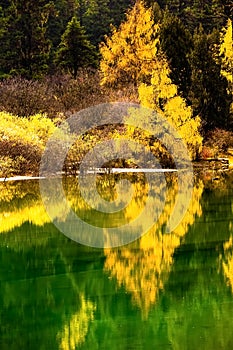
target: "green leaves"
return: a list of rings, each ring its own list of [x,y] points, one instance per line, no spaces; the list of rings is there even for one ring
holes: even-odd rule
[[[96,66],[96,54],[94,46],[92,46],[85,33],[84,28],[79,24],[81,23],[74,16],[68,24],[66,29],[63,35],[57,53],[57,61],[59,65],[63,67],[71,73],[74,78],[78,77],[77,76],[78,69],[81,68],[93,66]]]
[[[226,79],[222,77],[220,64],[214,59],[212,36],[205,34],[201,26],[195,33],[193,38],[194,42],[194,46],[190,56],[190,65],[192,70],[191,81],[191,87],[189,95],[189,98],[193,107],[195,115],[199,114],[202,119],[205,131],[213,129],[216,127],[228,127],[229,103],[229,98],[227,92],[227,84]]]
[[[23,2],[12,0],[4,12],[4,30],[1,34],[0,32],[2,45],[0,54],[2,62],[2,69],[7,73],[20,74],[28,78],[38,78],[47,71],[50,48],[49,41],[46,36],[47,24],[52,4],[42,0],[35,2],[32,0],[27,0]]]

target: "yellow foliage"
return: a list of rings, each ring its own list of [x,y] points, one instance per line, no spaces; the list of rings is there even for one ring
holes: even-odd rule
[[[105,266],[106,271],[117,280],[119,286],[123,286],[132,296],[133,303],[142,309],[143,318],[147,318],[151,308],[156,302],[159,296],[160,291],[162,290],[167,279],[173,263],[173,255],[176,248],[180,245],[182,237],[187,233],[189,226],[193,224],[196,216],[201,216],[202,212],[200,201],[204,186],[201,180],[195,183],[193,191],[192,198],[188,209],[183,219],[177,228],[169,234],[162,234],[162,228],[167,221],[173,209],[177,190],[177,183],[168,189],[167,198],[163,212],[153,227],[144,235],[138,241],[138,246],[134,243],[130,245],[116,249],[105,249],[105,253],[106,257]],[[128,214],[135,218],[137,208],[135,207],[129,209]],[[146,215],[154,215],[152,209]],[[130,213],[132,209],[135,211]]]
[[[222,43],[220,47],[220,55],[222,55],[223,56],[222,61],[222,75],[226,77],[229,83],[232,84],[233,80],[233,51],[232,30],[232,21],[229,17],[227,24],[227,26],[222,36]]]
[[[195,159],[197,153],[200,153],[202,144],[202,137],[199,132],[201,125],[201,121],[200,117],[192,118],[192,112],[191,107],[187,106],[184,99],[179,96],[175,96],[168,100],[164,107],[164,114],[168,121],[174,126],[184,142],[187,146],[192,159]]]
[[[43,147],[46,143],[48,139],[53,133],[55,131],[56,127],[51,119],[47,118],[45,115],[37,114],[38,115],[31,116],[28,120],[28,132],[37,136],[39,140],[42,143]]]
[[[165,58],[161,58],[159,62],[157,62],[157,64],[153,71],[151,80],[151,84],[153,87],[153,99],[157,106],[159,103],[160,99],[166,100],[171,98],[175,96],[177,93],[177,89],[176,85],[174,85],[169,77],[170,70],[166,61]]]
[[[222,67],[221,71],[222,75],[227,78],[228,83],[229,93],[233,98],[233,54],[232,25],[232,21],[229,17],[227,24],[227,26],[225,30],[222,34],[222,42],[220,46],[220,54],[222,57]],[[231,104],[230,109],[232,115],[233,113],[233,102],[231,102]]]
[[[225,255],[227,259],[227,261],[222,261],[222,265],[225,277],[226,277],[227,283],[231,288],[233,294],[233,244],[232,235],[229,240],[230,241],[225,242],[224,247]]]
[[[1,157],[0,176],[8,176],[12,174],[34,172],[38,171],[39,163],[40,158],[45,147],[46,142],[51,134],[53,133],[56,127],[54,123],[47,117],[39,114],[28,118],[17,117],[5,112],[0,112],[1,123],[0,126],[0,147]]]
[[[139,87],[139,99],[143,106],[154,109],[164,117],[176,130],[188,148],[191,158],[194,159],[198,153],[200,153],[202,146],[202,138],[199,131],[201,124],[201,120],[198,116],[194,118],[192,114],[192,109],[188,106],[183,98],[177,94],[177,88],[171,81],[169,77],[170,71],[165,59],[162,66],[157,65],[157,69],[153,71],[153,73],[150,84],[141,84]]]
[[[74,350],[85,341],[85,338],[88,332],[89,324],[94,318],[94,314],[95,308],[94,304],[90,301],[86,301],[84,296],[81,294],[81,306],[79,311],[71,317],[71,319],[66,322],[62,331],[58,334],[58,338],[60,341],[60,350]]]
[[[49,137],[55,130],[55,126],[53,122],[48,118],[44,115],[38,114],[29,118],[25,118],[11,115],[11,114],[4,112],[0,112],[1,123],[0,126],[0,135],[3,140],[8,140],[12,142],[17,141],[15,140],[20,140],[25,143],[28,143],[42,147],[44,146],[46,142]]]
[[[155,58],[157,51],[157,47],[158,39],[154,37],[159,27],[153,23],[153,15],[151,9],[146,9],[141,1],[137,1],[133,8],[128,12],[126,20],[120,25],[119,29],[113,28],[110,36],[105,38],[105,43],[102,43],[100,47],[100,52],[102,56],[100,64],[100,69],[102,73],[102,85],[107,85],[120,86],[128,83],[132,83],[136,85],[140,81],[142,81],[150,75],[155,63]]]

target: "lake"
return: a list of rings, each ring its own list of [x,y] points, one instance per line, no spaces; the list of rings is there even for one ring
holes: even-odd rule
[[[121,247],[98,248],[80,244],[61,233],[48,216],[42,203],[38,180],[0,182],[0,350],[29,350],[118,349],[161,349],[194,350],[233,349],[233,171],[215,173],[207,170],[195,176],[192,196],[187,212],[178,226],[168,234],[165,227],[173,208],[177,190],[177,180],[170,174],[166,179],[166,190],[156,187],[149,193],[143,174],[128,175],[127,180],[132,181],[134,193],[128,206],[109,216],[94,211],[83,201],[75,178],[64,179],[64,190],[71,207],[83,220],[99,227],[105,227],[105,234],[108,235],[107,227],[116,227],[134,220],[147,201],[163,192],[165,199],[163,210],[159,214],[155,204],[149,206],[146,215],[155,224],[148,228],[142,223],[133,230],[140,234],[138,239]],[[107,202],[117,198],[117,175],[99,176],[97,183],[98,191]],[[69,214],[58,196],[54,204],[56,221],[65,222]],[[89,232],[81,232],[87,238]],[[94,203],[97,199],[89,197]]]

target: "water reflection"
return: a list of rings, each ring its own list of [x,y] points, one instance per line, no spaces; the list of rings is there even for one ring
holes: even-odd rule
[[[1,183],[0,184],[0,232],[7,232],[13,229],[22,225],[26,222],[30,222],[36,225],[42,226],[46,223],[50,223],[50,219],[47,214],[41,201],[38,181],[21,181]]]
[[[167,199],[164,211],[159,220],[152,229],[133,245],[116,249],[109,250],[105,250],[106,257],[105,268],[117,281],[119,286],[123,285],[126,290],[132,294],[132,302],[139,306],[142,311],[143,316],[146,318],[151,307],[156,303],[160,290],[162,290],[167,279],[173,262],[173,255],[175,250],[180,244],[182,239],[188,231],[189,226],[193,224],[196,216],[200,216],[202,212],[200,201],[203,189],[203,184],[200,179],[195,182],[193,192],[192,199],[188,211],[180,224],[171,234],[164,234],[162,230],[172,212],[177,191],[176,182],[169,186],[167,195]]]
[[[58,337],[60,344],[60,350],[69,350],[74,349],[74,350],[84,342],[89,329],[89,324],[94,318],[94,314],[95,308],[94,304],[90,301],[85,299],[84,295],[80,296],[81,301],[81,305],[80,310],[76,313],[69,319],[66,321],[62,331],[58,333]]]
[[[50,223],[40,200],[38,183],[34,181],[1,184],[0,215],[1,221],[0,232],[0,345],[1,349],[84,349],[151,349],[155,348],[170,349],[232,349],[233,277],[233,174],[224,176],[204,177],[196,179],[191,203],[188,211],[179,226],[170,234],[164,234],[164,227],[172,209],[177,191],[177,180],[172,178],[167,187],[165,207],[154,227],[141,238],[125,247],[101,250],[79,245],[63,235]],[[132,199],[131,206],[127,207],[118,219],[130,220],[136,216],[148,194],[146,181],[135,179],[135,195]],[[78,196],[76,183],[69,178],[65,184],[69,200],[74,210],[78,210],[85,216],[88,210]],[[115,183],[111,177],[102,182],[98,182],[99,190],[107,200],[116,197]],[[68,214],[62,211],[62,203],[57,202],[62,220]],[[153,218],[153,206],[148,214]]]
[[[72,179],[72,187],[68,178],[64,185],[64,190],[67,194],[65,201],[62,191],[58,191],[60,180],[46,180],[42,187],[44,202],[49,213],[54,222],[59,229],[70,238],[83,244],[98,247],[119,246],[134,241],[150,228],[157,220],[163,209],[164,201],[164,196],[166,192],[166,182],[161,180],[161,174],[149,173],[150,181],[146,180],[144,174],[130,175],[123,174],[119,175],[109,175],[97,177],[97,186],[101,192],[101,196],[98,191],[90,189],[88,175],[82,181],[82,189],[80,189],[78,179]],[[103,198],[107,197],[109,192],[117,193],[117,199],[115,203],[105,202],[108,209],[114,207],[116,210],[99,211],[99,206],[102,206]],[[128,183],[132,184],[130,192]],[[128,196],[129,191],[132,195]]]

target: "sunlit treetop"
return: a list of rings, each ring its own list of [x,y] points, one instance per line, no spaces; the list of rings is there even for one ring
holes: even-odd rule
[[[149,75],[150,76],[155,62],[155,58],[157,51],[158,38],[156,36],[158,30],[158,26],[154,24],[152,10],[150,9],[146,9],[142,1],[137,1],[133,8],[128,12],[126,21],[121,24],[118,29],[113,27],[111,35],[105,38],[105,43],[100,44],[100,51],[102,58],[100,65],[100,69],[102,73],[102,84],[105,85],[116,86],[120,87],[130,83],[137,85],[139,81],[145,81]]]
[[[228,18],[227,26],[223,34],[222,35],[222,42],[220,48],[220,53],[222,56],[222,73],[227,79],[231,84],[233,81],[233,51],[232,30],[232,20]]]

